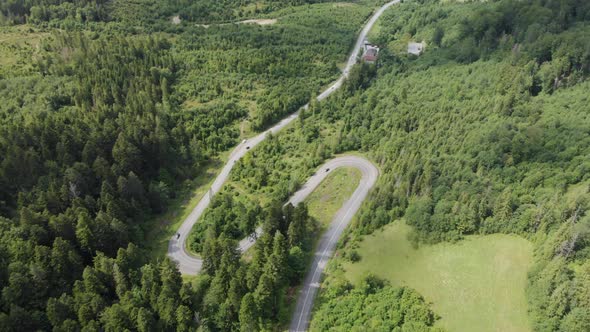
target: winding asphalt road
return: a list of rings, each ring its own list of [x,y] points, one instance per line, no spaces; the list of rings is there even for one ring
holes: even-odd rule
[[[296,307],[290,326],[289,331],[305,331],[308,327],[314,300],[320,285],[321,276],[343,231],[352,219],[376,181],[379,173],[376,167],[366,159],[354,156],[344,156],[329,161],[322,166],[297,193],[292,196],[291,201],[294,205],[304,200],[319,184],[329,174],[324,170],[333,170],[340,167],[353,167],[359,169],[362,175],[358,186],[352,195],[337,212],[333,218],[329,228],[322,236],[317,246],[312,264],[306,276],[301,290],[298,296]]]
[[[292,196],[289,202],[296,205],[305,199],[321,182],[332,170],[341,167],[355,167],[361,171],[362,177],[359,185],[349,200],[338,210],[329,227],[320,240],[310,269],[306,277],[301,291],[298,297],[296,308],[290,327],[290,331],[305,331],[309,325],[313,303],[319,287],[322,273],[334,250],[340,236],[359,208],[378,177],[378,171],[375,166],[363,158],[351,156],[346,156],[327,161],[307,182],[301,189]],[[220,191],[236,161],[243,157],[247,152],[265,139],[269,133],[275,133],[281,130],[298,117],[299,111],[282,120],[277,124],[266,131],[238,145],[231,153],[228,161],[214,181],[209,191],[201,200],[182,224],[178,231],[178,239],[176,235],[170,239],[168,249],[168,256],[177,263],[181,273],[191,275],[198,274],[202,267],[202,260],[189,254],[185,247],[186,240],[190,231],[208,206],[213,195]],[[333,83],[317,97],[317,101],[322,101],[340,88],[348,76],[351,69],[357,61],[357,57],[370,30],[386,9],[400,2],[400,0],[392,0],[377,10],[364,27],[359,35],[340,78]],[[239,242],[239,248],[242,252],[246,251],[254,244],[254,240],[246,238]],[[258,228],[256,232],[258,236],[262,230]],[[307,109],[309,105],[305,104],[302,108]]]
[[[280,121],[280,122],[266,131],[238,145],[231,153],[228,161],[214,181],[207,194],[199,201],[197,205],[185,220],[177,231],[179,238],[175,235],[170,239],[168,247],[168,256],[178,264],[179,269],[182,274],[195,275],[199,273],[202,267],[202,260],[189,254],[185,246],[186,240],[190,231],[208,206],[209,206],[212,196],[218,192],[226,181],[235,162],[244,156],[249,150],[257,145],[265,139],[268,133],[275,133],[279,131],[289,124],[298,117],[299,112],[297,112]],[[387,3],[377,10],[364,27],[359,35],[340,78],[317,97],[318,101],[324,100],[342,86],[343,82],[347,78],[352,67],[357,61],[357,56],[361,49],[368,33],[371,29],[377,20],[383,13],[389,7],[400,2],[400,0],[395,0]],[[247,239],[240,242],[240,248],[247,249],[252,245]],[[301,108],[307,109],[309,105],[307,104]]]

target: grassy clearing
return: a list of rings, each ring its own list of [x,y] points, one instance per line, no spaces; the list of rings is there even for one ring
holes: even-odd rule
[[[434,311],[442,317],[437,324],[451,331],[501,331],[512,332],[530,331],[525,294],[526,279],[532,258],[532,245],[526,240],[516,236],[506,235],[470,236],[456,244],[444,243],[414,249],[407,239],[410,227],[401,222],[397,222],[372,235],[368,236],[360,243],[358,251],[362,259],[357,263],[343,263],[345,277],[355,283],[369,272],[389,280],[394,285],[402,285],[412,287],[422,294],[426,300],[432,302]]]
[[[0,76],[6,73],[17,74],[24,74],[29,72],[32,68],[33,59],[40,51],[40,47],[42,40],[48,37],[49,33],[39,32],[27,25],[22,25],[15,27],[4,27],[0,28]]]
[[[311,216],[318,220],[322,228],[326,228],[330,223],[337,211],[352,194],[359,184],[361,177],[360,171],[355,168],[339,168],[335,170],[323,180],[321,184],[310,194],[306,200],[309,210]]]

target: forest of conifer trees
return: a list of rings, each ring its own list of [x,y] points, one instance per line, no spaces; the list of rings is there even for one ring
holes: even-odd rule
[[[289,321],[294,300],[321,230],[304,205],[283,207],[288,198],[322,161],[338,153],[361,152],[381,168],[380,180],[343,239],[337,255],[350,259],[359,240],[399,218],[414,228],[410,240],[416,244],[456,241],[473,234],[507,233],[522,236],[534,244],[534,261],[527,280],[526,291],[532,330],[582,332],[590,330],[590,125],[588,116],[590,60],[590,4],[583,0],[508,0],[460,3],[431,0],[406,1],[385,13],[371,39],[382,48],[378,65],[356,65],[342,90],[321,103],[314,100],[296,123],[251,151],[232,171],[231,183],[217,196],[189,237],[189,248],[205,260],[202,275],[185,281],[174,264],[163,256],[155,259],[147,239],[155,218],[168,210],[172,200],[183,200],[183,187],[244,138],[267,128],[315,97],[318,91],[337,76],[358,31],[373,9],[384,1],[357,1],[345,6],[323,1],[120,1],[7,0],[0,3],[0,190],[0,331],[236,331],[279,330]],[[408,287],[396,288],[370,275],[358,286],[345,282],[323,289],[311,329],[361,330],[373,321],[380,329],[398,331],[438,331],[436,313],[418,292]],[[260,224],[264,234],[243,258],[236,243]],[[404,54],[409,40],[425,40],[428,50],[419,58]],[[274,25],[217,24],[258,17],[279,19]],[[182,23],[173,24],[171,18],[178,15]]]

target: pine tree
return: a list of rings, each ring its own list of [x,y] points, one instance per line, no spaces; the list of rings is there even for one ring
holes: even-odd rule
[[[251,332],[259,330],[257,322],[258,320],[258,312],[254,297],[252,293],[247,293],[242,299],[240,307],[239,319],[241,332]]]

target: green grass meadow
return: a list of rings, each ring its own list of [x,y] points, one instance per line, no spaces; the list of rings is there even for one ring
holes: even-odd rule
[[[355,168],[338,168],[328,175],[316,189],[310,194],[306,200],[310,215],[318,221],[323,229],[327,228],[337,211],[352,194],[357,187],[361,178],[361,174],[359,170]]]
[[[434,245],[424,245],[415,249],[407,239],[411,227],[402,222],[396,222],[362,240],[358,249],[361,259],[358,263],[343,263],[344,276],[356,284],[369,272],[390,281],[392,285],[412,287],[422,294],[428,302],[432,302],[434,311],[442,318],[436,323],[449,331],[460,332],[464,331],[493,332],[519,332],[530,331],[525,292],[527,274],[532,258],[532,246],[530,242],[517,236],[496,234],[484,236],[468,236],[465,240],[455,243],[442,243]]]

